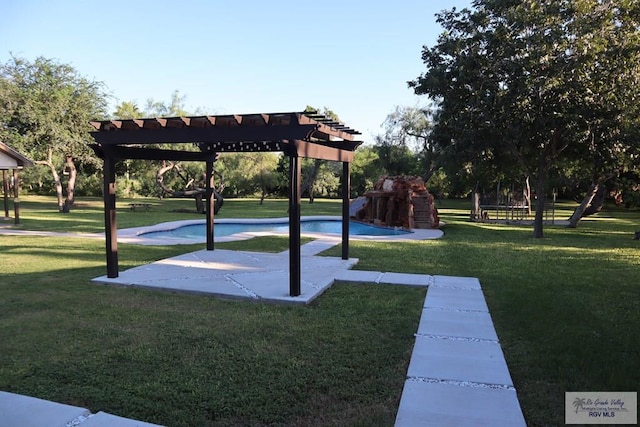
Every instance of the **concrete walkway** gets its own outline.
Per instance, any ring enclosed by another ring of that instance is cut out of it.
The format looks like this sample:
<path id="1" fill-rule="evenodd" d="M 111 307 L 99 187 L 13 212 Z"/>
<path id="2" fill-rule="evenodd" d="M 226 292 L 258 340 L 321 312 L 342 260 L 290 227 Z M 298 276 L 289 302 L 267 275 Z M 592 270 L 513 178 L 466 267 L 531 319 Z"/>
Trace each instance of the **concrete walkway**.
<path id="1" fill-rule="evenodd" d="M 396 427 L 435 426 L 511 426 L 518 427 L 526 425 L 499 341 L 481 289 L 480 283 L 477 278 L 420 275 L 374 272 L 345 271 L 335 279 L 345 281 L 372 281 L 376 283 L 416 286 L 428 286 L 427 292 L 403 391 L 395 423 Z"/>
<path id="2" fill-rule="evenodd" d="M 316 256 L 321 252 L 338 243 L 340 239 L 325 237 L 302 246 L 302 296 L 293 298 L 288 295 L 288 253 L 270 254 L 226 250 L 199 251 L 167 259 L 121 272 L 119 278 L 109 279 L 104 276 L 94 279 L 95 283 L 125 286 L 134 286 L 178 292 L 192 292 L 222 297 L 295 304 L 307 304 L 331 286 L 335 280 L 351 282 L 428 287 L 421 317 L 396 419 L 396 426 L 526 426 L 525 422 L 500 344 L 478 279 L 472 278 L 350 270 L 358 260 Z M 148 423 L 123 418 L 101 412 L 92 415 L 85 409 L 0 391 L 0 426 L 51 427 L 154 426 Z M 435 239 L 442 234 L 432 234 Z"/>
<path id="3" fill-rule="evenodd" d="M 157 425 L 124 418 L 102 412 L 93 414 L 87 409 L 16 394 L 0 391 L 0 427 L 114 427 L 160 427 Z"/>

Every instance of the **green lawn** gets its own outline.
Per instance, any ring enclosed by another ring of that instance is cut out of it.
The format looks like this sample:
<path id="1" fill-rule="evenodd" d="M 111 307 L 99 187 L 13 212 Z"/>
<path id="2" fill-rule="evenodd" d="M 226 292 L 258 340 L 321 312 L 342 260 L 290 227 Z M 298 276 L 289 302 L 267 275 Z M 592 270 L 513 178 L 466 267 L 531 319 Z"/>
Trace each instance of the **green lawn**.
<path id="1" fill-rule="evenodd" d="M 425 290 L 386 286 L 336 284 L 310 307 L 285 307 L 141 290 L 91 285 L 88 280 L 105 273 L 103 242 L 95 240 L 0 235 L 0 389 L 172 426 L 241 425 L 393 425 Z M 612 208 L 580 223 L 578 230 L 546 226 L 544 239 L 533 239 L 530 228 L 468 222 L 469 201 L 439 201 L 446 236 L 438 240 L 409 243 L 351 242 L 351 255 L 360 259 L 357 269 L 479 277 L 529 426 L 564 425 L 564 391 L 635 391 L 640 383 L 640 242 L 632 240 L 633 232 L 640 229 L 640 211 Z M 23 197 L 21 216 L 23 229 L 86 232 L 101 231 L 104 223 L 99 199 L 80 200 L 71 215 L 58 214 L 51 198 Z M 194 209 L 189 200 L 147 200 L 155 205 L 150 212 L 130 212 L 126 200 L 118 200 L 118 228 L 200 217 L 174 210 Z M 287 201 L 226 200 L 219 217 L 286 217 Z M 119 244 L 121 269 L 201 248 L 201 245 L 147 247 Z M 269 238 L 215 245 L 237 249 L 287 249 L 287 239 Z M 340 201 L 317 201 L 312 205 L 303 202 L 303 214 L 340 214 Z M 571 204 L 560 204 L 557 218 L 567 218 Z M 339 257 L 339 246 L 324 254 Z"/>

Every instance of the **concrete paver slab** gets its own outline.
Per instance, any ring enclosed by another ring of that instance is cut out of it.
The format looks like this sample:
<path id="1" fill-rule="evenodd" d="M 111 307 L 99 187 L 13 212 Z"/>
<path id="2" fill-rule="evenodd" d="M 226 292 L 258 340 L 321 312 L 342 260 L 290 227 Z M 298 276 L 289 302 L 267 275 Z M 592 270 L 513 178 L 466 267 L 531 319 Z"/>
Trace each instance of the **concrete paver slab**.
<path id="1" fill-rule="evenodd" d="M 285 302 L 297 304 L 306 304 L 310 302 L 323 292 L 331 283 L 326 283 L 324 287 L 314 283 L 310 283 L 302 278 L 301 283 L 301 295 L 294 297 L 290 297 L 289 280 L 289 273 L 288 272 L 267 272 L 259 274 L 240 274 L 234 275 L 230 278 L 255 295 L 257 299 L 266 301 L 279 302 Z"/>
<path id="2" fill-rule="evenodd" d="M 499 343 L 488 341 L 476 341 L 461 339 L 446 339 L 417 336 L 407 374 L 408 378 L 428 378 L 446 380 L 467 381 L 486 384 L 492 384 L 513 386 L 513 384 Z"/>
<path id="3" fill-rule="evenodd" d="M 10 427 L 10 426 L 31 427 L 65 427 L 66 424 L 80 417 L 89 415 L 90 411 L 84 408 L 77 407 L 53 402 L 32 397 L 26 396 L 0 391 L 0 425 Z"/>
<path id="4" fill-rule="evenodd" d="M 193 276 L 191 277 L 180 277 L 170 278 L 163 280 L 154 280 L 150 281 L 144 280 L 139 280 L 131 284 L 131 286 L 152 289 L 173 291 L 198 294 L 208 295 L 231 299 L 244 298 L 253 299 L 255 296 L 242 287 L 237 285 L 230 277 L 224 277 Z"/>
<path id="5" fill-rule="evenodd" d="M 480 283 L 478 279 L 474 277 L 443 276 L 435 275 L 434 278 L 434 286 L 453 287 L 466 288 L 481 289 Z"/>
<path id="6" fill-rule="evenodd" d="M 472 338 L 497 341 L 498 339 L 490 314 L 488 312 L 468 311 L 454 311 L 428 308 L 423 310 L 418 329 L 418 334 L 429 335 Z"/>
<path id="7" fill-rule="evenodd" d="M 318 239 L 308 243 L 304 244 L 301 248 L 301 256 L 311 256 L 316 255 L 328 249 L 329 249 L 337 244 L 342 243 L 340 239 L 335 238 L 333 239 Z"/>
<path id="8" fill-rule="evenodd" d="M 395 427 L 438 426 L 477 427 L 494 427 L 498 426 L 521 427 L 527 427 L 522 413 L 515 390 L 511 390 L 460 386 L 443 383 L 431 383 L 406 380 L 395 423 Z"/>
<path id="9" fill-rule="evenodd" d="M 488 312 L 488 308 L 483 294 L 481 290 L 452 288 L 431 286 L 428 290 L 424 306 L 426 308 L 444 308 L 454 310 L 460 310 L 481 311 Z"/>
<path id="10" fill-rule="evenodd" d="M 222 269 L 229 271 L 239 270 L 242 271 L 262 271 L 274 268 L 288 267 L 288 258 L 280 254 L 250 252 L 223 250 L 217 249 L 212 251 L 202 250 L 181 255 L 158 261 L 161 264 L 166 264 L 196 268 L 215 269 L 215 270 Z"/>
<path id="11" fill-rule="evenodd" d="M 351 282 L 360 282 L 379 283 L 379 279 L 383 273 L 375 271 L 348 270 L 347 270 L 337 272 L 335 279 L 337 280 Z"/>
<path id="12" fill-rule="evenodd" d="M 428 275 L 387 272 L 383 274 L 379 281 L 380 283 L 393 284 L 397 284 L 413 286 L 427 286 L 431 283 L 432 277 Z"/>
<path id="13" fill-rule="evenodd" d="M 78 427 L 163 427 L 159 425 L 135 420 L 121 417 L 99 411 L 97 414 L 91 416 L 81 423 Z"/>

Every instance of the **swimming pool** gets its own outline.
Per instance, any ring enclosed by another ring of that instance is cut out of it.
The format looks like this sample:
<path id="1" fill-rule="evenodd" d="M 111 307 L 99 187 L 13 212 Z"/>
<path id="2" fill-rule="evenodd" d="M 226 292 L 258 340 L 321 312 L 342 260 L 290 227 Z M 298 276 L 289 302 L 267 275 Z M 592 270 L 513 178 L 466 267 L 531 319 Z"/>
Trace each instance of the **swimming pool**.
<path id="1" fill-rule="evenodd" d="M 257 220 L 253 221 L 245 220 L 234 222 L 228 220 L 214 223 L 214 237 L 222 237 L 251 232 L 263 232 L 288 233 L 289 225 L 287 221 L 277 220 Z M 176 239 L 188 239 L 201 240 L 206 237 L 206 223 L 184 225 L 171 229 L 145 232 L 139 235 L 149 238 Z M 394 236 L 410 234 L 410 231 L 399 228 L 382 227 L 374 225 L 351 221 L 349 227 L 350 235 L 361 236 Z M 301 233 L 307 233 L 342 234 L 342 221 L 329 219 L 303 219 L 301 221 Z"/>

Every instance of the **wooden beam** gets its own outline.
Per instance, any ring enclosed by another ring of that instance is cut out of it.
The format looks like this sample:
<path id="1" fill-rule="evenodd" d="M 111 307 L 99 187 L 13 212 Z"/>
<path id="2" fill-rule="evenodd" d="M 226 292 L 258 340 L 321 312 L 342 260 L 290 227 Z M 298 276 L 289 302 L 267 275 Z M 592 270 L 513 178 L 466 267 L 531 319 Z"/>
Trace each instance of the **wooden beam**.
<path id="1" fill-rule="evenodd" d="M 228 143 L 222 142 L 204 143 L 200 144 L 211 148 L 209 149 L 216 152 L 230 152 L 234 153 L 245 152 L 281 152 L 286 143 L 278 141 L 248 141 L 246 142 L 234 142 Z"/>
<path id="2" fill-rule="evenodd" d="M 320 159 L 332 161 L 351 162 L 354 155 L 352 151 L 345 150 L 316 143 L 299 140 L 295 140 L 293 143 L 298 156 L 308 158 Z"/>
<path id="3" fill-rule="evenodd" d="M 354 135 L 359 134 L 359 132 L 352 130 L 348 128 L 342 127 L 340 129 L 334 128 L 327 124 L 322 121 L 313 118 L 303 114 L 298 114 L 298 123 L 301 125 L 305 125 L 314 124 L 317 131 L 323 134 L 327 135 L 327 137 L 332 136 L 345 140 L 350 141 L 355 139 Z"/>
<path id="4" fill-rule="evenodd" d="M 192 151 L 172 150 L 142 147 L 109 146 L 108 149 L 111 157 L 118 159 L 160 160 L 185 161 L 215 161 L 216 152 L 209 151 Z M 104 148 L 97 144 L 92 144 L 91 147 L 100 158 L 104 158 Z"/>
<path id="5" fill-rule="evenodd" d="M 303 140 L 315 129 L 315 125 L 303 125 L 245 126 L 215 126 L 196 128 L 192 126 L 183 128 L 133 129 L 124 129 L 91 132 L 91 134 L 95 141 L 103 145 L 144 144 L 173 143 L 187 143 L 200 142 L 205 143 L 222 142 L 227 143 L 253 141 L 275 141 L 299 139 Z"/>

